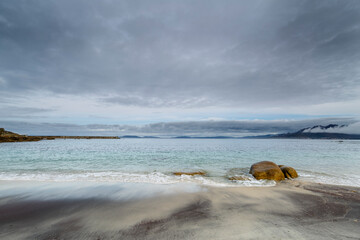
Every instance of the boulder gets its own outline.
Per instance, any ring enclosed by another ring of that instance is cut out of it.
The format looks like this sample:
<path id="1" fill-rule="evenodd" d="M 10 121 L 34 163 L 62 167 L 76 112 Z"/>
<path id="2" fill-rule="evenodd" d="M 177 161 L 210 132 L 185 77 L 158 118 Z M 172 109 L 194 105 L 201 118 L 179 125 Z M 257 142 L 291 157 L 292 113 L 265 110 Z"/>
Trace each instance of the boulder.
<path id="1" fill-rule="evenodd" d="M 291 167 L 282 165 L 278 165 L 281 166 L 280 168 L 286 178 L 297 178 L 298 176 L 298 175 L 295 169 Z"/>
<path id="2" fill-rule="evenodd" d="M 202 171 L 199 171 L 195 172 L 174 172 L 173 174 L 177 176 L 186 175 L 192 176 L 197 175 L 206 175 L 206 173 Z"/>
<path id="3" fill-rule="evenodd" d="M 272 162 L 268 161 L 261 161 L 263 162 L 258 162 L 252 165 L 250 169 L 250 174 L 252 174 L 257 180 L 264 179 L 271 180 L 280 181 L 285 179 L 284 173 L 282 171 L 279 166 Z"/>

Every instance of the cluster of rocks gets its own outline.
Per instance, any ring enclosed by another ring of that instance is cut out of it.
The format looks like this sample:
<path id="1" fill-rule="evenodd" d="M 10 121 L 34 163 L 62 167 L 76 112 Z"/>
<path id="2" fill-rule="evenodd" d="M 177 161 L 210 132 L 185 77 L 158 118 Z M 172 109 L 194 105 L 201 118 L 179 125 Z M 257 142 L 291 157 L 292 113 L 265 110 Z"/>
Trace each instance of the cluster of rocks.
<path id="1" fill-rule="evenodd" d="M 249 172 L 252 176 L 258 180 L 270 180 L 281 181 L 286 179 L 284 178 L 290 179 L 297 178 L 298 175 L 295 169 L 291 167 L 283 165 L 278 165 L 273 162 L 267 161 L 261 161 L 263 162 L 258 162 L 252 165 Z M 201 175 L 206 175 L 206 172 L 202 171 L 198 171 L 194 172 L 173 172 L 173 174 L 177 176 L 186 175 L 190 176 Z M 250 178 L 243 176 L 233 176 L 228 178 L 229 180 L 234 181 L 244 181 L 251 180 Z"/>
<path id="2" fill-rule="evenodd" d="M 269 180 L 273 180 L 278 181 L 285 180 L 285 178 L 289 178 L 290 179 L 299 177 L 295 169 L 291 167 L 283 165 L 278 165 L 273 162 L 267 161 L 261 161 L 263 162 L 258 162 L 252 165 L 249 173 L 251 174 L 258 180 L 264 179 Z"/>

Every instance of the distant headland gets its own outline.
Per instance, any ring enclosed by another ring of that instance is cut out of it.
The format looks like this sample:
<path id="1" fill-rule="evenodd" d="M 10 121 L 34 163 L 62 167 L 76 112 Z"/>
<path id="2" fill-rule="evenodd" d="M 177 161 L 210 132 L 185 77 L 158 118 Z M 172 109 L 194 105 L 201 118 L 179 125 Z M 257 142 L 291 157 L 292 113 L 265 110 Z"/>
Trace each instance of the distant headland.
<path id="1" fill-rule="evenodd" d="M 273 135 L 264 135 L 248 137 L 246 138 L 266 138 L 289 139 L 326 139 L 349 140 L 360 140 L 360 134 L 341 133 L 341 128 L 346 127 L 346 125 L 329 124 L 329 125 L 324 126 L 320 125 L 318 125 L 311 127 L 301 129 L 298 131 L 290 133 L 277 134 Z M 340 132 L 335 132 L 338 131 Z"/>
<path id="2" fill-rule="evenodd" d="M 117 136 L 31 136 L 18 134 L 13 132 L 7 131 L 3 128 L 0 128 L 0 142 L 20 142 L 37 141 L 44 140 L 65 139 L 121 139 Z"/>

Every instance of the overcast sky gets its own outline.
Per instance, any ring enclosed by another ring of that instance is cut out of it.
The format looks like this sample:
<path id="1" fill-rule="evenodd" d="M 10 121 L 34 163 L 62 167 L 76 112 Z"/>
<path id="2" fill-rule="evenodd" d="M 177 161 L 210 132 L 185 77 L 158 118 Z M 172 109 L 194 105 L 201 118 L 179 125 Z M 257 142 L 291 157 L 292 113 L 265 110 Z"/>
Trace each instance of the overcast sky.
<path id="1" fill-rule="evenodd" d="M 244 0 L 240 1 L 182 0 L 121 1 L 103 0 L 0 0 L 0 122 L 3 126 L 26 131 L 23 126 L 39 126 L 48 133 L 61 134 L 66 128 L 59 129 L 55 126 L 82 126 L 85 135 L 95 126 L 107 131 L 115 126 L 125 132 L 150 133 L 149 127 L 155 128 L 164 123 L 172 129 L 165 128 L 159 132 L 166 133 L 177 127 L 177 133 L 188 132 L 226 134 L 240 124 L 244 132 L 248 126 L 250 133 L 284 131 L 290 130 L 289 122 L 297 127 L 304 124 L 353 123 L 358 121 L 360 114 L 360 0 Z M 209 124 L 229 126 L 227 130 L 214 130 Z M 266 122 L 266 130 L 256 124 L 260 121 Z"/>

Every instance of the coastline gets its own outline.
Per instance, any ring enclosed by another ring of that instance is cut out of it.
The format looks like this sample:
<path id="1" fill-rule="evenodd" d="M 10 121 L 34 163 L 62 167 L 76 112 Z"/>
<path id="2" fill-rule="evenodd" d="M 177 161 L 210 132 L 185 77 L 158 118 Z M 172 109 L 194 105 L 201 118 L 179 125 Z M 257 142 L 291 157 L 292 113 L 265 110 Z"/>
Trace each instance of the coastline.
<path id="1" fill-rule="evenodd" d="M 31 136 L 23 135 L 20 135 L 16 136 L 5 136 L 7 137 L 0 136 L 0 143 L 11 142 L 28 142 L 46 140 L 65 139 L 120 139 L 120 137 L 114 136 Z"/>
<path id="2" fill-rule="evenodd" d="M 174 191 L 169 194 L 164 194 L 160 191 L 150 196 L 118 200 L 109 198 L 104 195 L 85 197 L 62 197 L 48 199 L 40 197 L 30 199 L 21 195 L 5 196 L 1 193 L 0 204 L 0 239 L 142 239 L 290 239 L 357 239 L 360 234 L 360 188 L 312 183 L 295 180 L 281 182 L 273 187 L 202 187 L 193 191 Z M 113 191 L 110 187 L 108 191 Z"/>
<path id="3" fill-rule="evenodd" d="M 19 134 L 10 131 L 6 131 L 4 128 L 0 128 L 0 143 L 7 142 L 29 142 L 45 140 L 66 139 L 120 139 L 120 137 L 116 136 L 61 136 L 57 135 L 49 136 L 31 136 Z"/>

